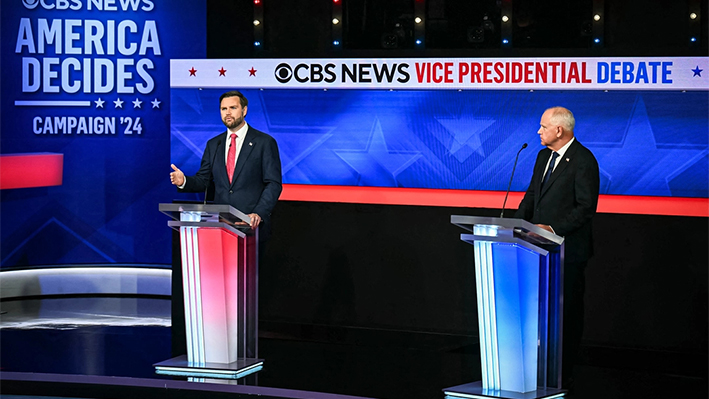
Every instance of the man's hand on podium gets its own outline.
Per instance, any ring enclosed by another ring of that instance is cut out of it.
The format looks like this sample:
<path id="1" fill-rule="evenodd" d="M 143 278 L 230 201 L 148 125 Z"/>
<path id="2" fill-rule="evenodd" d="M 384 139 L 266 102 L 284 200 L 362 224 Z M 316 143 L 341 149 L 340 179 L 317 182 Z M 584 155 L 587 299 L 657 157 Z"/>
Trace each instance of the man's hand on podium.
<path id="1" fill-rule="evenodd" d="M 262 219 L 261 218 L 258 214 L 254 213 L 250 213 L 252 214 L 248 214 L 251 220 L 250 226 L 254 229 L 259 225 Z"/>
<path id="2" fill-rule="evenodd" d="M 536 226 L 548 231 L 554 233 L 554 231 L 550 225 L 538 224 L 536 224 Z"/>

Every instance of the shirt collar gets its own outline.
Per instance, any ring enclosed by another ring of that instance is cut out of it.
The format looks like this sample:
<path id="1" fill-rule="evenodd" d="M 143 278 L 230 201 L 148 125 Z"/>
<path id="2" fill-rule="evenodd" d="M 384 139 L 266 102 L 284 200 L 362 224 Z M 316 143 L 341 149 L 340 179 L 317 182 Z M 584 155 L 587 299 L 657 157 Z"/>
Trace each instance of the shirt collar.
<path id="1" fill-rule="evenodd" d="M 556 152 L 558 154 L 559 158 L 563 157 L 565 153 L 573 142 L 575 141 L 575 137 L 572 137 L 572 139 Z"/>
<path id="2" fill-rule="evenodd" d="M 230 129 L 227 129 L 227 141 L 232 133 L 238 134 L 237 135 L 238 140 L 243 140 L 245 137 L 247 133 L 249 126 L 247 123 L 244 123 L 244 126 L 243 126 L 239 129 L 235 131 L 231 131 Z"/>

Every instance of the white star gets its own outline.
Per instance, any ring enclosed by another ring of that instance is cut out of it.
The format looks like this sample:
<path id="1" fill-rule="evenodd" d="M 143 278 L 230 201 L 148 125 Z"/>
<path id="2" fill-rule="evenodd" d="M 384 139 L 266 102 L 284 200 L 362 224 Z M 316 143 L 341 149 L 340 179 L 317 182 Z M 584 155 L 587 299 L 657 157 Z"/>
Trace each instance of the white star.
<path id="1" fill-rule="evenodd" d="M 142 101 L 137 98 L 133 101 L 132 102 L 135 108 L 141 108 L 142 102 Z"/>
<path id="2" fill-rule="evenodd" d="M 123 104 L 123 101 L 118 98 L 117 99 L 113 101 L 115 105 L 115 108 L 122 108 Z"/>
<path id="3" fill-rule="evenodd" d="M 150 103 L 152 104 L 152 108 L 160 108 L 161 101 L 160 101 L 156 98 Z"/>
<path id="4" fill-rule="evenodd" d="M 96 108 L 103 108 L 104 106 L 105 101 L 100 98 L 97 99 L 99 100 L 95 100 Z"/>

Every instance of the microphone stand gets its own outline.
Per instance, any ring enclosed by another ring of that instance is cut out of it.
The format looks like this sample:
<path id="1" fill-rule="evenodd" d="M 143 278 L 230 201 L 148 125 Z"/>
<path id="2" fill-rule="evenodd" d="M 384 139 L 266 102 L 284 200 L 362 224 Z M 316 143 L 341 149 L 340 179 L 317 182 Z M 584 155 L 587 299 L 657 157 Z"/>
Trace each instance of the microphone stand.
<path id="1" fill-rule="evenodd" d="M 526 148 L 529 145 L 526 143 L 524 143 L 517 153 L 513 167 L 513 168 L 511 176 L 506 193 L 503 204 L 500 216 L 500 218 L 504 218 L 504 213 L 505 207 L 510 190 L 514 175 L 519 156 L 522 150 Z"/>

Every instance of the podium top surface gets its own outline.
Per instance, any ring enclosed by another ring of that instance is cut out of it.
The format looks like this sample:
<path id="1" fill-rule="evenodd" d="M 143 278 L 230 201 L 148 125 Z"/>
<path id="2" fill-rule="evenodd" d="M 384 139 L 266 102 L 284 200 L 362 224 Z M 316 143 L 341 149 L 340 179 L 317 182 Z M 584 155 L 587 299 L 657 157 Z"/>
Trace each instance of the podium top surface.
<path id="1" fill-rule="evenodd" d="M 451 223 L 472 232 L 474 226 L 479 225 L 487 226 L 497 230 L 510 232 L 514 236 L 536 245 L 552 245 L 556 246 L 560 245 L 564 242 L 564 238 L 539 227 L 527 221 L 520 219 L 471 216 L 457 215 L 451 215 Z"/>
<path id="2" fill-rule="evenodd" d="M 159 203 L 159 211 L 169 216 L 175 220 L 181 220 L 181 214 L 185 212 L 199 216 L 201 222 L 223 222 L 236 223 L 243 222 L 250 223 L 250 218 L 245 214 L 232 206 L 224 204 L 191 204 L 169 203 Z"/>

